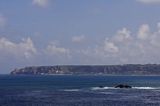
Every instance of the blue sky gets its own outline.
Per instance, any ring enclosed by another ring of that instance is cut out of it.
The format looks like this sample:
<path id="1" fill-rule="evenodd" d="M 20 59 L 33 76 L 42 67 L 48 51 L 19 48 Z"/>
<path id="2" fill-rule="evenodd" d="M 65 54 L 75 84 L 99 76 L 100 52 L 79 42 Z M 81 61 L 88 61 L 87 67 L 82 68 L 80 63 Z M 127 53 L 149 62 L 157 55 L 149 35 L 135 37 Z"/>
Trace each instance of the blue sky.
<path id="1" fill-rule="evenodd" d="M 160 0 L 0 0 L 0 73 L 8 73 L 15 68 L 23 67 L 27 66 L 48 65 L 67 65 L 72 64 L 76 65 L 97 64 L 135 64 L 160 63 L 160 54 L 159 56 L 160 48 L 160 13 L 159 15 L 160 7 Z"/>

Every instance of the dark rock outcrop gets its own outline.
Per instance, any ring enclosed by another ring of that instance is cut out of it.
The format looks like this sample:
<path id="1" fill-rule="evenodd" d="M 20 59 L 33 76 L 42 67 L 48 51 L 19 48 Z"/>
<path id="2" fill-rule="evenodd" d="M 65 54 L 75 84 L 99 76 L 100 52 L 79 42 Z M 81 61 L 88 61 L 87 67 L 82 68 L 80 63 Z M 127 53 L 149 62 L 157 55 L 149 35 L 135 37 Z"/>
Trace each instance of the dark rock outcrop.
<path id="1" fill-rule="evenodd" d="M 100 85 L 99 88 L 104 88 L 105 86 Z"/>
<path id="2" fill-rule="evenodd" d="M 116 88 L 132 88 L 132 86 L 124 84 L 120 84 L 116 86 L 114 87 Z"/>

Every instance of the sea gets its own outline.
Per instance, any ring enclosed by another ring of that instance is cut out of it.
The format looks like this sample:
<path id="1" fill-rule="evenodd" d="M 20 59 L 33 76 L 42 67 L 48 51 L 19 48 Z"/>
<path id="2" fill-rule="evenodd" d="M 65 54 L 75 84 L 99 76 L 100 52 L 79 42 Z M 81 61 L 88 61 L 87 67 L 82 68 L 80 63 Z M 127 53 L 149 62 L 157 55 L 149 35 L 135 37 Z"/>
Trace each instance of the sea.
<path id="1" fill-rule="evenodd" d="M 84 76 L 78 75 L 0 75 L 0 106 L 160 106 L 160 76 L 112 76 L 92 75 L 94 76 L 88 75 L 82 75 Z M 126 84 L 132 86 L 132 88 L 116 88 L 114 87 L 119 84 Z"/>

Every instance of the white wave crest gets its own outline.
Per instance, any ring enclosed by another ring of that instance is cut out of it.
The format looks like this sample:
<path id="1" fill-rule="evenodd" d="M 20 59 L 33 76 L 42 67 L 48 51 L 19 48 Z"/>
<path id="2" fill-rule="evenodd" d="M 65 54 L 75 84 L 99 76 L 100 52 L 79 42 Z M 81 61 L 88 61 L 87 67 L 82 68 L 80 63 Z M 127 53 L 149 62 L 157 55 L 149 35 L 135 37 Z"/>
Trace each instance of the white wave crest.
<path id="1" fill-rule="evenodd" d="M 113 87 L 93 87 L 90 89 L 95 90 L 99 90 L 112 89 L 116 89 Z"/>
<path id="2" fill-rule="evenodd" d="M 107 87 L 92 87 L 91 90 L 101 90 L 114 89 L 120 89 L 122 88 L 109 87 L 105 86 Z M 160 89 L 160 87 L 133 87 L 129 89 L 145 89 L 143 90 L 147 89 L 145 90 L 149 89 L 147 90 L 152 89 L 150 90 L 155 89 Z"/>
<path id="3" fill-rule="evenodd" d="M 160 87 L 133 87 L 133 89 L 160 89 Z"/>
<path id="4" fill-rule="evenodd" d="M 79 91 L 81 89 L 66 89 L 63 91 L 71 91 L 69 92 L 74 91 Z"/>

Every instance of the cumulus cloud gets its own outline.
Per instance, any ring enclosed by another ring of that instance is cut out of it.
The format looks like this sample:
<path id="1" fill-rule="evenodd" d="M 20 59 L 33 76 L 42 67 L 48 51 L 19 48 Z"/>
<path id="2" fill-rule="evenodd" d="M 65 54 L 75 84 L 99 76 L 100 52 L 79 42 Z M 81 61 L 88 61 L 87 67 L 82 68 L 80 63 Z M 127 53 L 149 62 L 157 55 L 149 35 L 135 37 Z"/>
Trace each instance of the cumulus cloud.
<path id="1" fill-rule="evenodd" d="M 79 36 L 73 36 L 72 38 L 72 42 L 76 43 L 80 43 L 84 41 L 85 40 L 85 36 L 83 35 Z"/>
<path id="2" fill-rule="evenodd" d="M 8 55 L 6 54 L 11 55 L 17 57 L 23 57 L 27 59 L 28 59 L 36 54 L 37 52 L 36 48 L 35 48 L 33 43 L 31 39 L 29 38 L 21 40 L 23 41 L 19 43 L 15 43 L 11 41 L 6 38 L 2 37 L 4 38 L 0 38 L 0 50 L 1 54 L 3 53 L 4 55 Z"/>
<path id="3" fill-rule="evenodd" d="M 120 50 L 119 49 L 114 43 L 109 41 L 105 41 L 104 44 L 104 51 L 111 53 L 116 53 Z"/>
<path id="4" fill-rule="evenodd" d="M 140 39 L 144 40 L 148 38 L 150 34 L 150 29 L 149 25 L 146 24 L 142 25 L 139 29 L 138 36 L 136 36 Z"/>
<path id="5" fill-rule="evenodd" d="M 6 24 L 6 19 L 1 13 L 0 15 L 0 28 L 3 28 Z"/>
<path id="6" fill-rule="evenodd" d="M 42 7 L 47 7 L 49 3 L 49 0 L 33 0 L 32 4 L 33 3 L 35 5 Z"/>
<path id="7" fill-rule="evenodd" d="M 47 46 L 46 51 L 47 54 L 57 56 L 64 56 L 64 55 L 68 56 L 69 54 L 69 49 L 64 48 L 62 47 L 58 47 L 54 42 L 52 43 L 51 43 Z"/>
<path id="8" fill-rule="evenodd" d="M 113 36 L 112 40 L 116 42 L 119 42 L 128 41 L 132 39 L 131 34 L 132 33 L 128 30 L 126 29 L 128 28 L 124 28 L 121 30 L 117 31 L 117 32 L 116 36 Z"/>
<path id="9" fill-rule="evenodd" d="M 150 3 L 154 4 L 152 3 L 160 3 L 160 0 L 136 0 L 143 3 L 151 4 Z"/>
<path id="10" fill-rule="evenodd" d="M 92 59 L 96 60 L 95 63 L 96 64 L 100 63 L 105 64 L 120 64 L 139 63 L 143 63 L 141 64 L 150 63 L 159 63 L 160 61 L 160 54 L 159 56 L 160 50 L 160 25 L 158 22 L 157 26 L 157 30 L 158 31 L 152 32 L 148 24 L 142 24 L 137 32 L 138 33 L 131 33 L 127 28 L 123 28 L 122 30 L 117 31 L 117 33 L 109 38 L 107 37 L 100 45 L 96 45 L 96 47 L 89 50 L 83 50 L 82 54 L 86 55 L 86 57 L 91 57 L 92 55 Z"/>
<path id="11" fill-rule="evenodd" d="M 36 56 L 36 61 L 33 63 L 40 63 L 41 65 L 54 63 L 55 64 L 87 64 L 133 64 L 131 63 L 137 64 L 142 63 L 140 64 L 155 63 L 160 63 L 160 54 L 159 56 L 160 50 L 160 23 L 157 23 L 157 29 L 156 31 L 152 31 L 149 25 L 145 24 L 141 25 L 137 31 L 138 32 L 131 32 L 129 29 L 125 28 L 121 28 L 123 29 L 117 31 L 113 36 L 107 36 L 104 40 L 99 43 L 94 42 L 91 46 L 87 45 L 89 47 L 83 47 L 77 48 L 71 46 L 68 48 L 65 46 L 60 46 L 60 43 L 54 42 L 48 44 L 43 48 L 36 49 L 34 45 L 34 44 L 30 38 L 24 39 L 20 42 L 19 43 L 13 42 L 9 40 L 6 38 L 0 38 L 0 62 L 2 62 L 2 59 L 5 60 L 6 56 L 10 55 L 12 57 L 18 57 L 28 59 L 33 58 L 31 57 Z M 76 37 L 76 40 L 74 39 L 76 41 L 80 42 L 78 41 Z M 5 62 L 8 63 L 8 60 Z M 17 61 L 16 58 L 15 61 Z"/>

